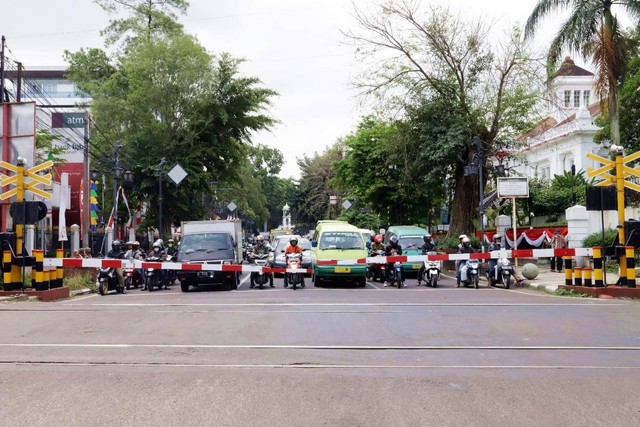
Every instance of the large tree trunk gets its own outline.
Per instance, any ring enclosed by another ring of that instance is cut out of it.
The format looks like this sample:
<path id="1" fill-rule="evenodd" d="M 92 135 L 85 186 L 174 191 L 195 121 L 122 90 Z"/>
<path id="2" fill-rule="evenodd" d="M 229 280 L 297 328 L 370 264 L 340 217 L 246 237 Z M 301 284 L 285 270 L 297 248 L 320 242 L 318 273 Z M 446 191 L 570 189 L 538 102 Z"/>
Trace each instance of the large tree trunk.
<path id="1" fill-rule="evenodd" d="M 464 177 L 464 165 L 458 164 L 456 169 L 455 184 L 455 189 L 451 209 L 451 219 L 449 229 L 448 236 L 457 236 L 461 234 L 471 235 L 475 231 L 473 223 L 474 219 L 478 218 L 479 202 L 479 188 L 478 175 Z"/>

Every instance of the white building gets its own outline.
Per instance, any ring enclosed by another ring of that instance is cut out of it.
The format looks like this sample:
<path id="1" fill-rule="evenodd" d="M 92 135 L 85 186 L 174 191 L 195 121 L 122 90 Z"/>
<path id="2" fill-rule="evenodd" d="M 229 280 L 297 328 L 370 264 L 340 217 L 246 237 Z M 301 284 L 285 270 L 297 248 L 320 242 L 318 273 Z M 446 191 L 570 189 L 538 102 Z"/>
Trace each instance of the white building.
<path id="1" fill-rule="evenodd" d="M 585 157 L 589 153 L 594 153 L 607 157 L 609 152 L 600 145 L 593 142 L 593 138 L 599 127 L 594 124 L 594 120 L 600 115 L 599 101 L 596 97 L 594 87 L 595 77 L 593 73 L 576 65 L 570 57 L 566 57 L 561 67 L 554 76 L 551 82 L 553 101 L 549 104 L 548 116 L 538 124 L 536 128 L 522 140 L 524 144 L 517 156 L 520 162 L 514 169 L 519 175 L 548 180 L 552 179 L 554 175 L 561 175 L 575 165 L 576 172 L 601 165 Z"/>

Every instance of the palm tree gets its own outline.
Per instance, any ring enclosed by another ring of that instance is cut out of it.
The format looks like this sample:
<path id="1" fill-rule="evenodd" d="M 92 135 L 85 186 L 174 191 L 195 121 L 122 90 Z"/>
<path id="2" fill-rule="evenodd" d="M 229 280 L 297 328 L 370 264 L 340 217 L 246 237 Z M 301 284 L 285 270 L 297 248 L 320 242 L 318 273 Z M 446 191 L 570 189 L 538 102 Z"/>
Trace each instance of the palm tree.
<path id="1" fill-rule="evenodd" d="M 617 91 L 617 85 L 627 59 L 625 46 L 626 42 L 620 30 L 617 17 L 612 12 L 613 5 L 619 6 L 637 20 L 640 16 L 640 0 L 540 0 L 528 18 L 525 28 L 525 38 L 532 37 L 539 22 L 554 10 L 571 9 L 571 14 L 559 30 L 548 51 L 547 60 L 550 70 L 555 68 L 561 57 L 562 49 L 566 48 L 581 53 L 585 59 L 591 59 L 597 68 L 595 90 L 600 99 L 602 111 L 609 114 L 611 130 L 611 144 L 620 145 L 619 119 Z"/>

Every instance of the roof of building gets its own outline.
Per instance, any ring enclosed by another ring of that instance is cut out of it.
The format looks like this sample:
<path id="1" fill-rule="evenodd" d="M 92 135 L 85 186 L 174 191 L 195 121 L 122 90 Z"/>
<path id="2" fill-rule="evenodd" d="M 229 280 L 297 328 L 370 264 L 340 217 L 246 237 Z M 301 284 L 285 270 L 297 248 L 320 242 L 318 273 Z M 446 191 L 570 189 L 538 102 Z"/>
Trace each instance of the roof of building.
<path id="1" fill-rule="evenodd" d="M 563 76 L 593 76 L 595 75 L 591 72 L 576 65 L 572 58 L 570 56 L 566 56 L 560 67 L 554 75 L 554 77 Z"/>

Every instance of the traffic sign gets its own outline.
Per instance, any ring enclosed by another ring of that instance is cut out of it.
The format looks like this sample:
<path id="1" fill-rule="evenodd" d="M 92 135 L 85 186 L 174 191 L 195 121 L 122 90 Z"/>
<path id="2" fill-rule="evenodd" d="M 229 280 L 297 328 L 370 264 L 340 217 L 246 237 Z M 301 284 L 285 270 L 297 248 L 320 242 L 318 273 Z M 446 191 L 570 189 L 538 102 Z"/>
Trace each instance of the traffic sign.
<path id="1" fill-rule="evenodd" d="M 176 164 L 167 174 L 172 181 L 177 185 L 188 175 L 186 171 L 178 164 Z"/>

